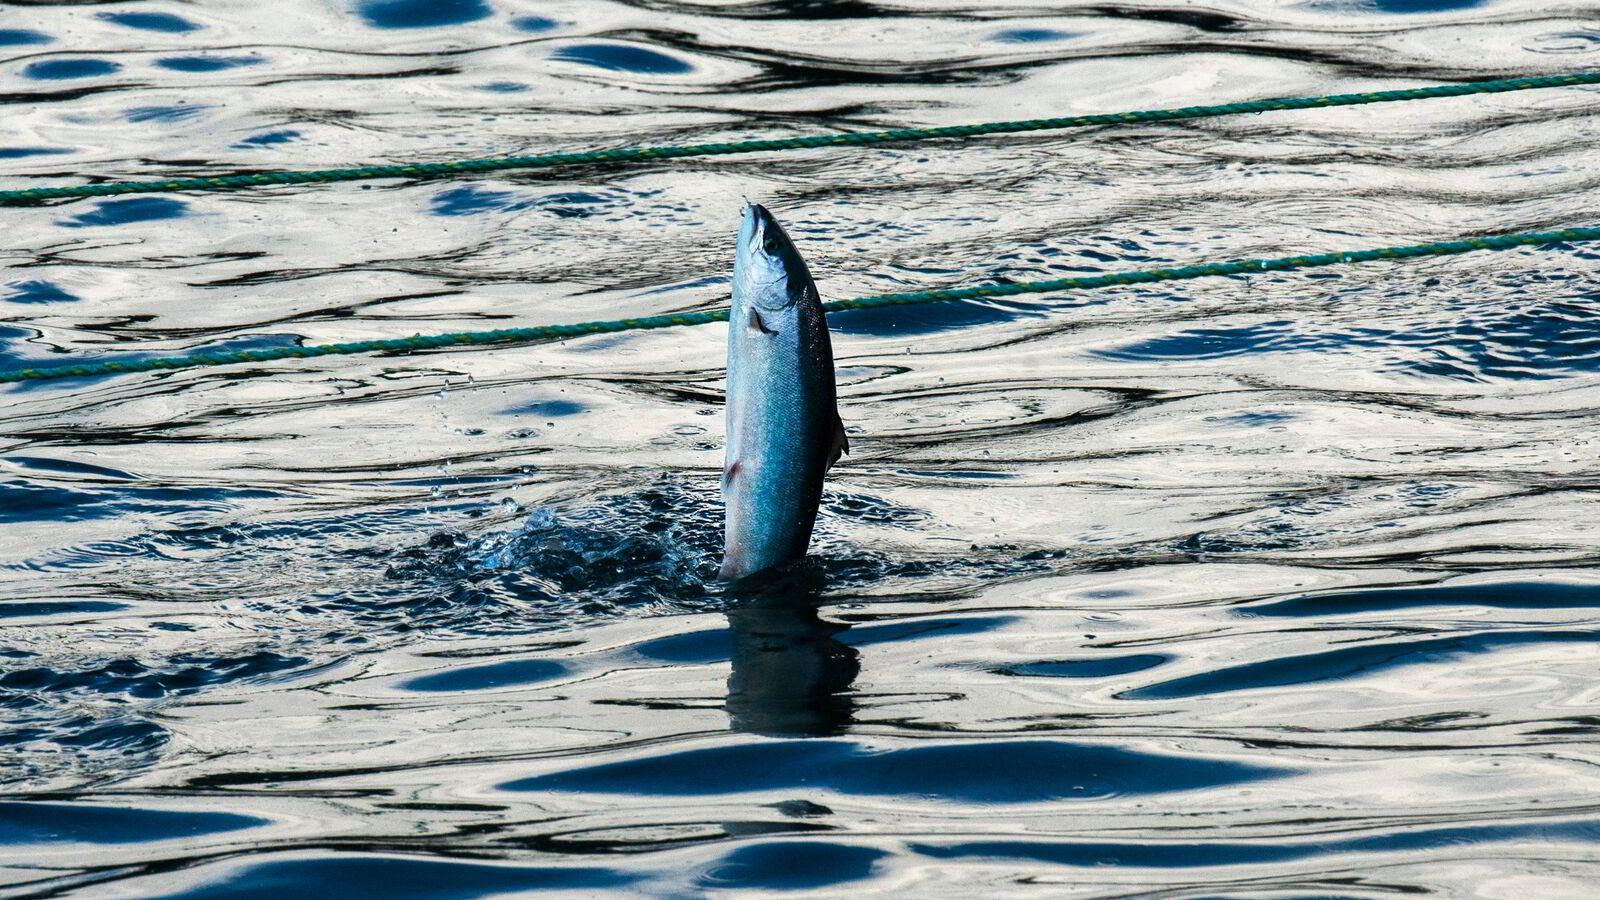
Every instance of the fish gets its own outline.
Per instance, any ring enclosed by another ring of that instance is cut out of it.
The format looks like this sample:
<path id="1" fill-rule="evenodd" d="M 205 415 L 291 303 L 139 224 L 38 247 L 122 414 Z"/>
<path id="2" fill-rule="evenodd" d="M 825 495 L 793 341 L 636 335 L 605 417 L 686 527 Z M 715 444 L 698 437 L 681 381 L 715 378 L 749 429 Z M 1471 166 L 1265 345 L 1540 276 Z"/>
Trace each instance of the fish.
<path id="1" fill-rule="evenodd" d="M 813 531 L 826 473 L 850 447 L 838 412 L 833 353 L 824 310 L 808 266 L 778 220 L 761 205 L 746 206 L 737 238 L 728 336 L 725 464 L 721 478 L 725 509 L 724 553 L 718 578 L 736 581 L 805 557 Z"/>

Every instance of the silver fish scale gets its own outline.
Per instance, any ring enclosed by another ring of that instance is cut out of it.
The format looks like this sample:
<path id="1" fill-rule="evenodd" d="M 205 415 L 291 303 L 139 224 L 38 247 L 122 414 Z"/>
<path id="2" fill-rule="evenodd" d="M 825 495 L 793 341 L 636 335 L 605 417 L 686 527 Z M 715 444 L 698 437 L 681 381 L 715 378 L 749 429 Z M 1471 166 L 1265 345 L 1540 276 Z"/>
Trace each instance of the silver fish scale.
<path id="1" fill-rule="evenodd" d="M 738 579 L 802 557 L 808 545 L 820 499 L 824 475 L 835 456 L 838 422 L 831 345 L 819 296 L 802 258 L 774 219 L 761 206 L 750 207 L 741 228 L 736 259 L 728 359 L 727 452 L 723 481 L 726 532 L 722 578 Z"/>

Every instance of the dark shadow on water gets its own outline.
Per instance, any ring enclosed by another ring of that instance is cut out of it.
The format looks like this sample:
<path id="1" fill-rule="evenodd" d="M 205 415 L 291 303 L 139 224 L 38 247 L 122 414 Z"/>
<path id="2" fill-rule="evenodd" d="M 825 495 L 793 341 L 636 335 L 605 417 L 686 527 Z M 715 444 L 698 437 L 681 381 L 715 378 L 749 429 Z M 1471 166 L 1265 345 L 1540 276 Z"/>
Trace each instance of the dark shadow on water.
<path id="1" fill-rule="evenodd" d="M 199 30 L 202 26 L 173 14 L 154 12 L 108 12 L 99 14 L 98 18 L 129 28 L 140 30 L 176 34 Z"/>
<path id="2" fill-rule="evenodd" d="M 8 29 L 0 29 L 0 46 L 18 46 L 50 43 L 54 40 L 51 36 L 31 29 Z"/>
<path id="3" fill-rule="evenodd" d="M 169 70 L 190 73 L 207 73 L 245 66 L 257 65 L 265 61 L 263 58 L 254 56 L 184 56 L 158 59 L 154 65 Z"/>
<path id="4" fill-rule="evenodd" d="M 732 632 L 723 630 L 706 629 L 677 634 L 642 642 L 632 648 L 635 653 L 649 660 L 681 664 L 702 664 L 731 659 L 732 655 Z"/>
<path id="5" fill-rule="evenodd" d="M 917 14 L 917 8 L 909 6 L 884 6 L 861 0 L 758 0 L 754 2 L 731 4 L 696 4 L 694 8 L 697 15 L 726 17 L 747 20 L 776 19 L 790 21 L 827 21 L 882 18 L 889 16 L 908 16 Z M 671 0 L 628 0 L 627 5 L 648 9 L 660 9 L 677 11 L 678 5 Z"/>
<path id="6" fill-rule="evenodd" d="M 907 336 L 929 334 L 981 325 L 992 325 L 1011 321 L 1018 318 L 1034 318 L 1041 314 L 1037 307 L 1021 302 L 1004 300 L 939 302 L 923 305 L 872 308 L 829 313 L 828 318 L 830 328 L 837 334 L 883 336 Z"/>
<path id="7" fill-rule="evenodd" d="M 509 23 L 515 28 L 521 31 L 532 33 L 542 32 L 555 28 L 559 23 L 554 20 L 540 16 L 530 15 L 515 18 Z"/>
<path id="8" fill-rule="evenodd" d="M 1425 375 L 1470 380 L 1489 378 L 1546 379 L 1593 374 L 1600 366 L 1600 335 L 1594 295 L 1586 293 L 1566 298 L 1528 298 L 1475 306 L 1443 318 L 1322 328 L 1314 320 L 1282 319 L 1249 324 L 1198 327 L 1147 337 L 1121 346 L 1093 351 L 1101 357 L 1122 362 L 1202 361 L 1261 357 L 1268 354 L 1383 352 L 1390 357 L 1389 367 Z"/>
<path id="9" fill-rule="evenodd" d="M 1394 14 L 1436 13 L 1469 9 L 1481 5 L 1484 0 L 1372 0 L 1379 12 Z"/>
<path id="10" fill-rule="evenodd" d="M 50 281 L 42 280 L 15 281 L 8 285 L 10 292 L 4 299 L 14 303 L 52 303 L 77 301 L 79 298 Z"/>
<path id="11" fill-rule="evenodd" d="M 870 625 L 858 626 L 847 642 L 853 646 L 861 646 L 883 643 L 898 643 L 923 637 L 946 637 L 975 634 L 989 631 L 1018 621 L 1018 616 L 993 616 L 966 615 L 953 617 L 931 618 L 920 618 L 907 621 L 892 621 Z"/>
<path id="12" fill-rule="evenodd" d="M 176 122 L 195 117 L 205 111 L 207 107 L 201 105 L 180 104 L 169 106 L 155 106 L 131 108 L 125 114 L 125 118 L 132 123 L 165 122 Z"/>
<path id="13" fill-rule="evenodd" d="M 71 219 L 57 222 L 63 227 L 111 226 L 130 223 L 161 220 L 182 217 L 188 213 L 188 205 L 181 201 L 163 197 L 141 197 L 97 202 L 95 210 L 77 214 Z"/>
<path id="14" fill-rule="evenodd" d="M 1017 677 L 1095 678 L 1129 674 L 1156 667 L 1170 660 L 1170 656 L 1163 654 L 1137 654 L 1124 656 L 1084 659 L 1037 661 L 990 669 L 995 674 Z"/>
<path id="15" fill-rule="evenodd" d="M 430 201 L 430 214 L 447 217 L 468 216 L 494 212 L 516 212 L 533 209 L 561 218 L 584 218 L 615 208 L 620 202 L 617 196 L 581 191 L 560 192 L 539 196 L 517 192 L 489 190 L 475 185 L 469 185 L 440 191 Z"/>
<path id="16" fill-rule="evenodd" d="M 960 743 L 924 742 L 889 749 L 838 739 L 751 742 L 681 751 L 580 767 L 510 782 L 503 789 L 518 791 L 684 797 L 761 792 L 806 788 L 859 796 L 900 796 L 960 803 L 1034 803 L 1188 791 L 1253 782 L 1291 774 L 1290 770 L 1269 768 L 1222 759 L 1155 754 L 1111 746 L 1052 740 L 973 740 Z"/>
<path id="17" fill-rule="evenodd" d="M 188 838 L 267 825 L 267 819 L 221 812 L 173 811 L 35 802 L 0 802 L 0 846 L 41 843 L 75 843 L 118 844 Z"/>
<path id="18" fill-rule="evenodd" d="M 1447 606 L 1475 606 L 1502 609 L 1551 609 L 1600 608 L 1600 585 L 1545 582 L 1510 582 L 1502 583 L 1427 586 L 1340 592 L 1306 595 L 1268 603 L 1239 608 L 1241 615 L 1265 617 L 1341 615 Z"/>
<path id="19" fill-rule="evenodd" d="M 68 155 L 75 151 L 70 149 L 57 147 L 0 147 L 0 160 L 15 159 L 39 156 Z M 1 47 L 4 42 L 0 42 Z"/>
<path id="20" fill-rule="evenodd" d="M 467 23 L 487 18 L 491 13 L 489 6 L 480 0 L 369 0 L 358 5 L 360 14 L 371 25 L 378 28 L 395 29 L 426 28 Z"/>
<path id="21" fill-rule="evenodd" d="M 246 501 L 275 498 L 278 493 L 260 490 L 202 486 L 119 485 L 115 486 L 40 483 L 37 479 L 0 477 L 0 523 L 56 523 L 110 518 L 136 512 L 226 509 Z"/>
<path id="22" fill-rule="evenodd" d="M 697 885 L 705 890 L 798 890 L 823 888 L 872 877 L 874 866 L 889 855 L 884 851 L 874 848 L 820 841 L 781 841 L 743 846 L 733 850 L 704 872 Z"/>
<path id="23" fill-rule="evenodd" d="M 1600 633 L 1587 631 L 1519 631 L 1507 633 L 1483 633 L 1421 639 L 1371 641 L 1354 646 L 1310 654 L 1281 656 L 1263 661 L 1215 669 L 1127 691 L 1118 697 L 1133 699 L 1180 699 L 1258 688 L 1296 685 L 1366 676 L 1403 666 L 1450 661 L 1465 655 L 1519 646 L 1564 643 L 1600 643 Z"/>
<path id="24" fill-rule="evenodd" d="M 99 612 L 111 612 L 127 609 L 127 604 L 104 601 L 22 601 L 6 600 L 0 602 L 0 619 L 34 617 L 57 615 L 82 615 Z"/>
<path id="25" fill-rule="evenodd" d="M 324 897 L 404 897 L 419 900 L 451 900 L 467 897 L 525 895 L 536 891 L 557 890 L 576 892 L 619 888 L 639 880 L 639 876 L 605 868 L 512 866 L 488 863 L 439 861 L 419 858 L 348 854 L 336 857 L 278 860 L 260 863 L 237 870 L 225 879 L 164 896 L 170 897 L 281 900 L 287 896 Z"/>
<path id="26" fill-rule="evenodd" d="M 653 49 L 615 44 L 581 44 L 559 49 L 552 55 L 555 59 L 578 63 L 609 71 L 654 75 L 679 75 L 691 72 L 694 68 L 690 63 Z"/>
<path id="27" fill-rule="evenodd" d="M 107 60 L 78 58 L 80 59 L 53 59 L 32 63 L 23 68 L 22 73 L 23 77 L 35 80 L 63 80 L 108 75 L 121 71 L 121 65 Z"/>
<path id="28" fill-rule="evenodd" d="M 127 656 L 73 669 L 60 666 L 43 666 L 13 669 L 0 676 L 0 690 L 56 695 L 113 695 L 144 699 L 193 694 L 210 685 L 255 680 L 268 680 L 272 676 L 302 667 L 309 663 L 307 658 L 286 656 L 270 651 L 260 651 L 251 654 L 227 657 L 196 653 L 175 655 L 158 663 L 146 662 Z"/>
<path id="29" fill-rule="evenodd" d="M 1036 28 L 1023 28 L 1019 29 L 1010 29 L 994 34 L 990 39 L 1003 43 L 1019 43 L 1023 44 L 1060 41 L 1080 36 L 1080 33 L 1054 29 Z"/>
<path id="30" fill-rule="evenodd" d="M 757 586 L 743 585 L 726 614 L 732 635 L 732 672 L 729 678 L 726 706 L 732 730 L 776 737 L 811 737 L 843 734 L 851 723 L 855 704 L 847 693 L 860 671 L 859 652 L 835 638 L 851 626 L 822 620 L 817 611 L 824 601 L 825 576 L 816 566 L 801 566 Z"/>
<path id="31" fill-rule="evenodd" d="M 1261 842 L 1127 843 L 1099 842 L 983 841 L 943 845 L 912 845 L 916 853 L 937 859 L 970 859 L 975 858 L 1025 860 L 1077 867 L 1185 868 L 1278 863 L 1349 853 L 1387 853 L 1451 850 L 1516 841 L 1593 845 L 1599 833 L 1592 820 L 1553 824 L 1513 824 L 1424 829 L 1341 840 L 1297 843 Z"/>
<path id="32" fill-rule="evenodd" d="M 473 666 L 455 667 L 409 679 L 398 686 L 402 689 L 421 692 L 449 692 L 516 687 L 552 680 L 571 673 L 569 667 L 559 661 L 544 659 L 518 659 Z"/>
<path id="33" fill-rule="evenodd" d="M 294 130 L 277 130 L 254 135 L 243 139 L 231 146 L 238 148 L 252 148 L 270 146 L 292 142 L 301 136 L 301 132 Z"/>

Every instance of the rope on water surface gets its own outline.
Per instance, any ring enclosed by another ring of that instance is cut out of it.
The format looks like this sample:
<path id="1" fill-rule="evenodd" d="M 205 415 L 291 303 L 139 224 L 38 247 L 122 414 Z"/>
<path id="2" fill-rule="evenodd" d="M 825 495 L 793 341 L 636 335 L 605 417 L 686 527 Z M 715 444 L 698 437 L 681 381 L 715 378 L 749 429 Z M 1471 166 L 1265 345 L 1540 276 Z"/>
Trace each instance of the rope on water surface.
<path id="1" fill-rule="evenodd" d="M 1215 276 L 1242 275 L 1328 266 L 1336 264 L 1450 255 L 1554 243 L 1600 240 L 1600 228 L 1572 228 L 1555 231 L 1512 234 L 1426 244 L 1254 260 L 1244 260 L 1090 276 L 899 293 L 839 300 L 823 304 L 826 311 L 833 312 L 1164 282 Z M 561 325 L 549 325 L 317 345 L 203 353 L 182 356 L 0 371 L 0 384 L 279 360 L 431 349 L 461 346 L 485 346 L 712 323 L 729 319 L 729 309 L 721 309 Z"/>
<path id="2" fill-rule="evenodd" d="M 279 185 L 337 182 L 384 178 L 422 178 L 582 164 L 620 164 L 649 160 L 929 140 L 1119 124 L 1184 120 L 1248 113 L 1358 105 L 1600 83 L 1600 73 L 1573 73 L 1348 94 L 1272 99 L 1180 108 L 858 133 L 843 133 L 723 143 L 625 148 L 544 155 L 382 165 L 311 171 L 287 171 L 158 181 L 116 182 L 58 187 L 0 190 L 0 205 L 30 204 L 42 200 L 195 190 L 233 190 Z"/>

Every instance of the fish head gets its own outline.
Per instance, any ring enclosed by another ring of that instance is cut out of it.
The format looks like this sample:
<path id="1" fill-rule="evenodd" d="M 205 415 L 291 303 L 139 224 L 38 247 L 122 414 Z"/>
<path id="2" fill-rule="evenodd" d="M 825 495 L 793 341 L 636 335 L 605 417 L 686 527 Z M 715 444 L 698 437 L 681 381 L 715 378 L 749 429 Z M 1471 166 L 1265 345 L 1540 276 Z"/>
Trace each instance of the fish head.
<path id="1" fill-rule="evenodd" d="M 758 308 L 775 311 L 785 309 L 816 290 L 808 267 L 784 229 L 767 209 L 757 203 L 746 206 L 739 233 L 734 270 L 735 294 Z"/>

